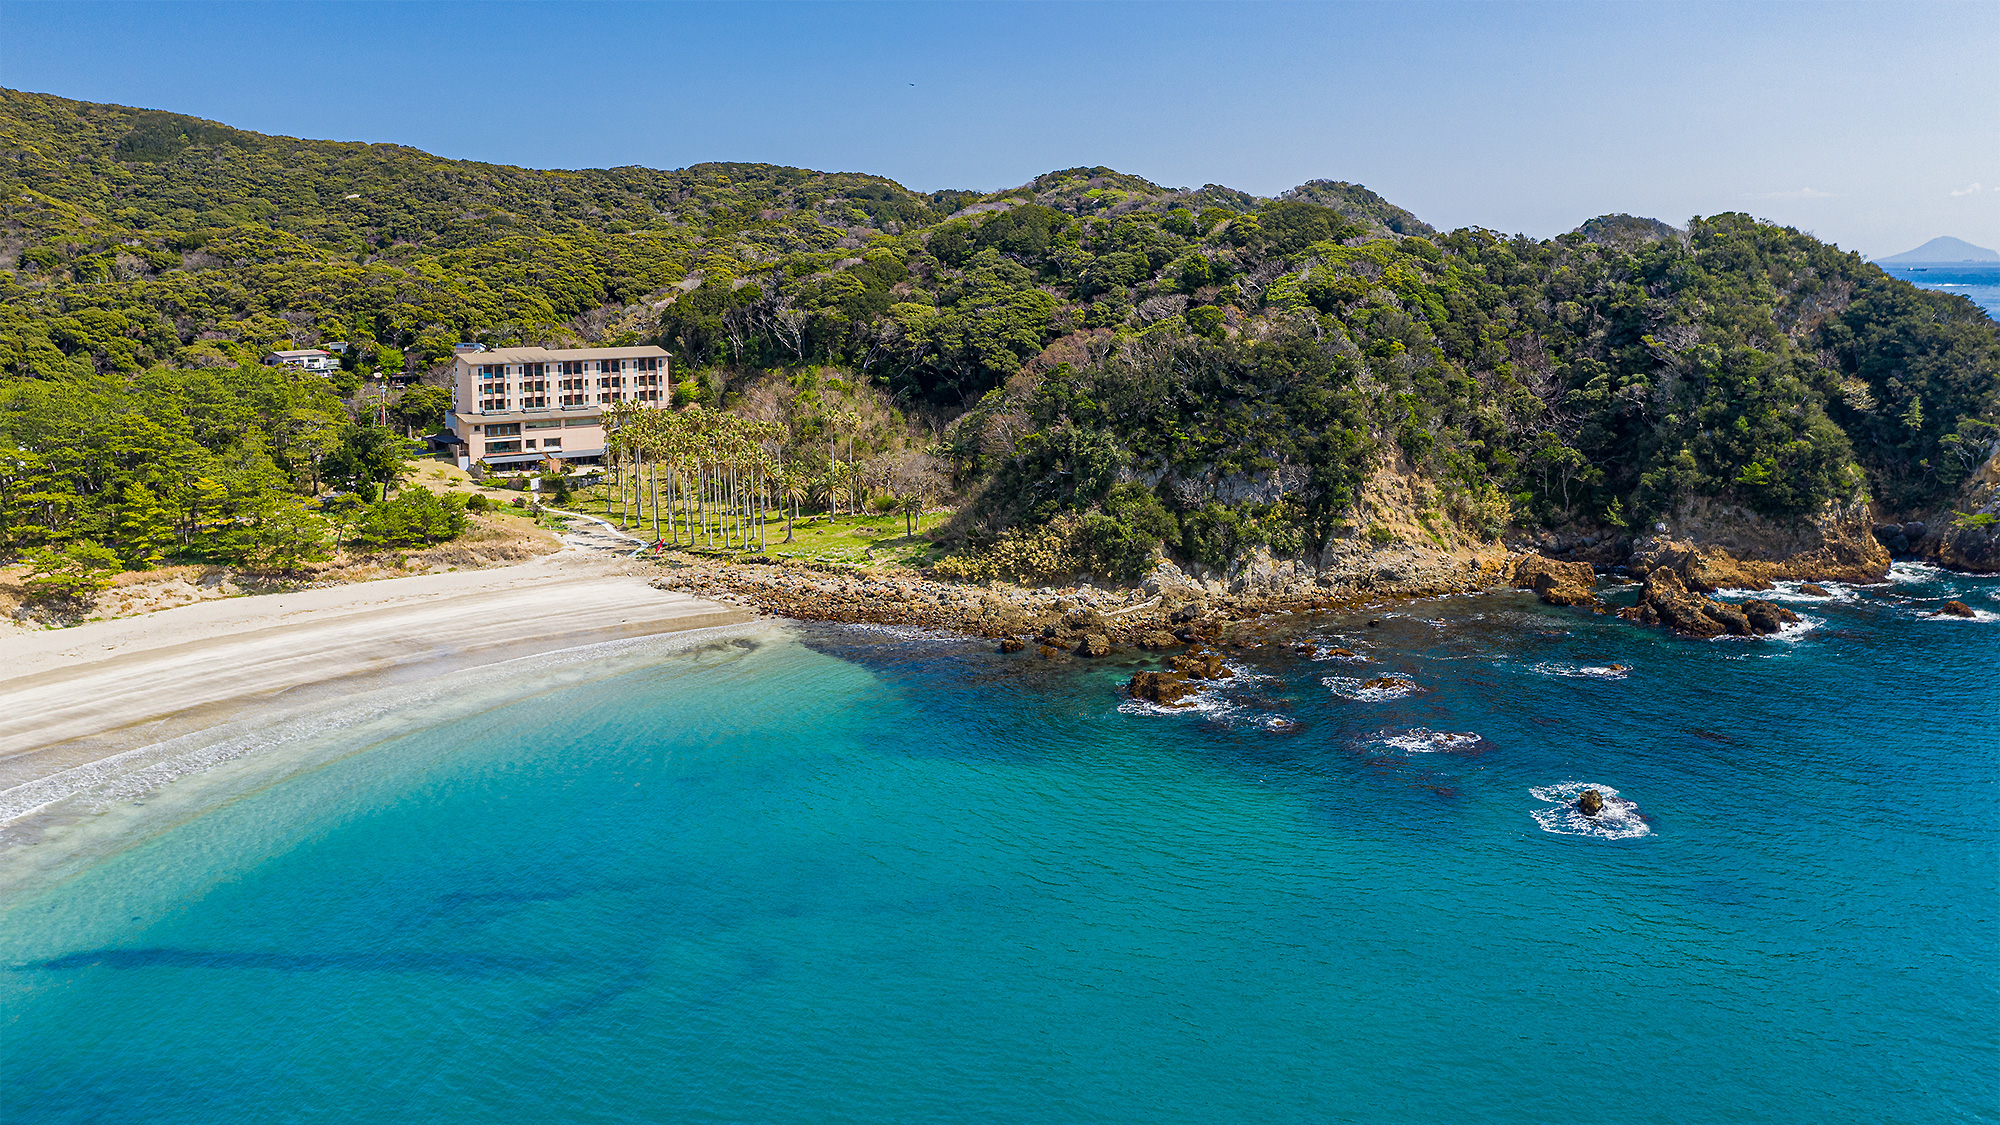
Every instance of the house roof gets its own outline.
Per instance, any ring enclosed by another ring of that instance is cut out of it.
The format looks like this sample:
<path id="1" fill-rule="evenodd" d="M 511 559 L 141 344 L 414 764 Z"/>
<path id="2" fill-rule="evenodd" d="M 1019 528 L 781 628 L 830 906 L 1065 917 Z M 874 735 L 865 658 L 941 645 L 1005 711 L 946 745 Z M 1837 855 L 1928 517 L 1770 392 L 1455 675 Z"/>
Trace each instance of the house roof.
<path id="1" fill-rule="evenodd" d="M 455 358 L 471 364 L 555 362 L 565 361 L 640 358 L 654 357 L 667 359 L 669 352 L 657 346 L 643 346 L 567 349 L 547 349 L 539 347 L 521 347 L 501 348 L 475 353 L 458 353 Z"/>

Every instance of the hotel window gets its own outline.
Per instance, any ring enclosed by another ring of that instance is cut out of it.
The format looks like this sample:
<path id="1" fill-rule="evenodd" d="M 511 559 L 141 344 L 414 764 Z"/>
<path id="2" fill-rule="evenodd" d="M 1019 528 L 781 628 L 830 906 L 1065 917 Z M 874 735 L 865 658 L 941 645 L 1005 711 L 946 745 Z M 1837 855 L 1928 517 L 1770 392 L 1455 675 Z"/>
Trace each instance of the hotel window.
<path id="1" fill-rule="evenodd" d="M 541 440 L 543 449 L 560 449 L 562 445 L 562 439 L 552 437 Z"/>
<path id="2" fill-rule="evenodd" d="M 484 451 L 489 454 L 512 453 L 521 451 L 521 442 L 517 439 L 507 441 L 488 441 L 484 443 Z"/>

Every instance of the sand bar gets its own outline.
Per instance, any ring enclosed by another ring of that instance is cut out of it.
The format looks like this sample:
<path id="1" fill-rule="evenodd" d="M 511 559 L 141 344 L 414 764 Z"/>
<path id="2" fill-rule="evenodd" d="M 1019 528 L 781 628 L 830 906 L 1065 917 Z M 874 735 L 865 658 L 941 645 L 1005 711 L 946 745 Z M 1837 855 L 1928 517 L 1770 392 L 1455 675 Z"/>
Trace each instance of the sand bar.
<path id="1" fill-rule="evenodd" d="M 140 616 L 0 637 L 0 793 L 138 745 L 248 714 L 280 697 L 360 688 L 600 641 L 727 625 L 750 619 L 743 609 L 650 587 L 641 568 L 612 551 L 580 549 L 574 542 L 569 550 L 516 566 L 389 579 L 298 592 L 210 601 Z"/>

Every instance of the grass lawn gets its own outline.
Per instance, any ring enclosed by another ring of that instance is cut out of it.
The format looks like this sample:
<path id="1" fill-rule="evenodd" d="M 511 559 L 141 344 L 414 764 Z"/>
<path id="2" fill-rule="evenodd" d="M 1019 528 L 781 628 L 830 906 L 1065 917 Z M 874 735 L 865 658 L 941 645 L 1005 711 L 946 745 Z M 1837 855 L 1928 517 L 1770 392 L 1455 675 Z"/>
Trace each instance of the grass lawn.
<path id="1" fill-rule="evenodd" d="M 908 536 L 903 514 L 843 516 L 831 521 L 823 514 L 808 515 L 793 524 L 793 542 L 785 544 L 785 521 L 774 513 L 766 525 L 767 554 L 774 558 L 795 558 L 822 563 L 851 566 L 892 565 L 915 567 L 928 565 L 936 556 L 932 545 L 921 533 L 937 528 L 952 516 L 949 511 L 931 511 L 922 516 L 917 537 Z M 602 489 L 593 489 L 589 495 L 579 493 L 573 510 L 604 516 Z M 652 518 L 649 508 L 642 519 L 636 517 L 629 529 L 643 537 L 651 534 Z M 614 505 L 612 523 L 619 523 Z M 662 534 L 666 531 L 662 512 Z"/>

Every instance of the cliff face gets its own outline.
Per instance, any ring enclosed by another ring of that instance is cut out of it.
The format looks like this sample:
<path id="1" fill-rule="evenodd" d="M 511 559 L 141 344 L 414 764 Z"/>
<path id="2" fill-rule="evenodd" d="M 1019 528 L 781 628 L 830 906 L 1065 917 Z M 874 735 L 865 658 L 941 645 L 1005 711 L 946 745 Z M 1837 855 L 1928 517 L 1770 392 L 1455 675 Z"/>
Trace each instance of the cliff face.
<path id="1" fill-rule="evenodd" d="M 1634 540 L 1626 565 L 1635 574 L 1643 575 L 1659 568 L 1677 573 L 1691 590 L 1706 593 L 1721 589 L 1767 589 L 1776 578 L 1863 583 L 1879 581 L 1888 573 L 1891 552 L 1876 538 L 1865 508 L 1832 505 L 1810 521 L 1773 521 L 1731 506 L 1697 502 L 1681 505 L 1671 521 L 1656 524 L 1654 534 Z"/>

